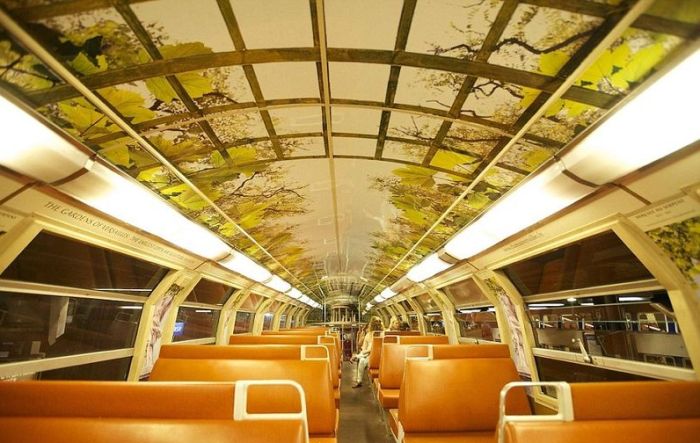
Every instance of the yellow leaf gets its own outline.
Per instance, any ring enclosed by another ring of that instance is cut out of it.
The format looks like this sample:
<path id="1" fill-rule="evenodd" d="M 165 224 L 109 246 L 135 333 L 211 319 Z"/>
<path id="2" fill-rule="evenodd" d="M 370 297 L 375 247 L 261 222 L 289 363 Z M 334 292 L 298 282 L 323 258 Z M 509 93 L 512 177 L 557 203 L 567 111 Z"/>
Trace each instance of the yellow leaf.
<path id="1" fill-rule="evenodd" d="M 176 93 L 165 78 L 161 77 L 152 77 L 145 80 L 146 85 L 150 92 L 159 100 L 166 103 L 169 103 L 178 98 Z"/>
<path id="2" fill-rule="evenodd" d="M 563 66 L 567 63 L 571 56 L 564 51 L 552 51 L 554 52 L 546 53 L 541 55 L 539 61 L 539 68 L 540 72 L 547 75 L 554 76 L 558 73 L 562 66 Z"/>
<path id="3" fill-rule="evenodd" d="M 100 95 L 106 100 L 124 116 L 130 118 L 132 123 L 138 123 L 150 120 L 155 117 L 155 113 L 144 106 L 145 100 L 140 94 L 131 91 L 119 89 L 116 87 L 107 87 L 99 90 Z"/>
<path id="4" fill-rule="evenodd" d="M 452 151 L 448 151 L 440 149 L 435 154 L 431 162 L 431 165 L 441 168 L 454 171 L 467 170 L 471 170 L 472 168 L 465 167 L 464 165 L 470 165 L 477 161 L 475 157 L 465 154 Z"/>

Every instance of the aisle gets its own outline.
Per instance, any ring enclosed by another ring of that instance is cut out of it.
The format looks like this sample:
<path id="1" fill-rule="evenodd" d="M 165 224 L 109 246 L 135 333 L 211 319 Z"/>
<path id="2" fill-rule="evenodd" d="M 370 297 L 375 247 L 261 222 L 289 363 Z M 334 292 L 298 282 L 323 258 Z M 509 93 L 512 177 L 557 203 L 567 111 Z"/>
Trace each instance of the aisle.
<path id="1" fill-rule="evenodd" d="M 340 418 L 338 438 L 338 443 L 393 443 L 394 441 L 387 429 L 382 419 L 376 402 L 372 397 L 372 392 L 366 377 L 361 388 L 352 389 L 352 379 L 356 365 L 347 362 L 343 363 L 341 394 Z"/>

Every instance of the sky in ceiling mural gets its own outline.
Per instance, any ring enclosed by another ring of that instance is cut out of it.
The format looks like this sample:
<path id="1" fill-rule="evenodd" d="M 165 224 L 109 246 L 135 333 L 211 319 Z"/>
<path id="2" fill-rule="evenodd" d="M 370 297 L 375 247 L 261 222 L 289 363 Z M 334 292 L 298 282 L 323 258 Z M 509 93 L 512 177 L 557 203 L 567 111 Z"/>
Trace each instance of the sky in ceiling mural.
<path id="1" fill-rule="evenodd" d="M 369 0 L 155 0 L 64 0 L 0 0 L 5 10 L 142 136 L 152 150 L 168 160 L 160 161 L 2 29 L 0 33 L 0 80 L 5 88 L 34 106 L 38 112 L 181 210 L 292 283 L 319 296 L 348 291 L 366 298 L 390 284 L 562 149 L 575 136 L 598 119 L 698 33 L 700 5 L 694 0 L 658 0 L 581 72 L 572 87 L 538 115 L 548 98 L 606 38 L 634 1 Z M 202 199 L 193 187 L 202 191 L 217 207 Z M 172 172 L 175 168 L 187 177 L 183 182 Z"/>

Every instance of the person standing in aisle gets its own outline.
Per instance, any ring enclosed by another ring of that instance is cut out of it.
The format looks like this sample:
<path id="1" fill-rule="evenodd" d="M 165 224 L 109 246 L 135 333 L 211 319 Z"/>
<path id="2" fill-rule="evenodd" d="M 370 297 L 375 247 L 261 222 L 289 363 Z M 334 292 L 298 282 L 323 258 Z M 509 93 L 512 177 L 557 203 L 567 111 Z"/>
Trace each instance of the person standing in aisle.
<path id="1" fill-rule="evenodd" d="M 375 317 L 370 320 L 367 332 L 362 343 L 359 353 L 352 358 L 357 361 L 357 366 L 353 384 L 352 387 L 355 388 L 362 386 L 362 381 L 368 365 L 369 356 L 372 348 L 373 339 L 375 331 L 383 331 L 383 326 L 381 320 Z"/>

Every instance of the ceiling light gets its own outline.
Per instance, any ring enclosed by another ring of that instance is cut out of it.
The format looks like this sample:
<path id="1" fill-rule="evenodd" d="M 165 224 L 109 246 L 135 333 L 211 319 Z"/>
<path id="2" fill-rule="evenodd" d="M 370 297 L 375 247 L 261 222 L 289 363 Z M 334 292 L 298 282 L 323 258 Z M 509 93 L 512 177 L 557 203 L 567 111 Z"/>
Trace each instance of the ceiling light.
<path id="1" fill-rule="evenodd" d="M 284 293 L 290 290 L 292 284 L 290 284 L 281 278 L 275 275 L 274 275 L 268 280 L 262 283 L 275 291 Z"/>
<path id="2" fill-rule="evenodd" d="M 382 296 L 381 294 L 377 294 L 379 295 L 375 296 L 373 300 L 376 302 L 374 303 L 380 303 L 385 300 Z"/>
<path id="3" fill-rule="evenodd" d="M 246 256 L 236 251 L 234 251 L 232 255 L 220 261 L 221 264 L 229 269 L 250 279 L 257 282 L 261 282 L 267 280 L 271 277 L 271 273 L 266 269 L 255 262 Z"/>
<path id="4" fill-rule="evenodd" d="M 573 303 L 577 301 L 578 300 L 574 297 L 570 297 L 566 299 L 568 300 L 566 301 Z"/>
<path id="5" fill-rule="evenodd" d="M 294 299 L 296 299 L 298 300 L 303 294 L 297 289 L 293 287 L 287 292 L 287 294 L 288 296 Z"/>
<path id="6" fill-rule="evenodd" d="M 563 303 L 531 303 L 533 304 L 528 304 L 528 307 L 542 308 L 553 307 L 562 307 L 566 305 Z"/>
<path id="7" fill-rule="evenodd" d="M 195 312 L 198 313 L 210 313 L 213 311 L 206 309 L 196 309 Z"/>
<path id="8" fill-rule="evenodd" d="M 389 299 L 395 296 L 396 294 L 390 287 L 386 287 L 379 295 L 385 300 Z"/>
<path id="9" fill-rule="evenodd" d="M 440 259 L 437 254 L 434 253 L 426 258 L 422 262 L 410 269 L 406 276 L 410 280 L 414 282 L 421 282 L 452 266 L 451 264 Z"/>
<path id="10" fill-rule="evenodd" d="M 700 126 L 697 120 L 697 105 L 700 100 L 700 89 L 697 80 L 700 75 L 700 49 L 696 51 L 616 111 L 571 151 L 562 157 L 562 161 L 568 170 L 584 179 L 597 184 L 604 184 L 615 180 L 696 141 L 700 138 Z"/>
<path id="11" fill-rule="evenodd" d="M 580 304 L 583 306 L 594 306 L 594 303 L 590 302 L 584 302 Z"/>
<path id="12" fill-rule="evenodd" d="M 593 191 L 595 189 L 584 185 L 562 174 L 563 168 L 557 162 L 520 186 L 500 200 L 478 220 L 459 233 L 446 244 L 445 249 L 448 254 L 459 259 L 466 259 L 482 251 L 504 239 L 563 209 Z"/>
<path id="13" fill-rule="evenodd" d="M 92 163 L 88 168 L 88 172 L 73 180 L 57 186 L 58 189 L 92 207 L 145 231 L 160 237 L 169 242 L 198 255 L 210 259 L 215 259 L 229 253 L 230 249 L 220 238 L 207 229 L 188 219 L 158 196 L 137 183 L 125 177 L 106 166 L 99 163 Z"/>
<path id="14" fill-rule="evenodd" d="M 477 313 L 481 312 L 481 309 L 459 309 L 458 311 L 463 314 L 470 314 Z"/>
<path id="15" fill-rule="evenodd" d="M 630 302 L 647 301 L 648 299 L 643 297 L 635 296 L 621 296 L 617 298 L 619 302 Z"/>
<path id="16" fill-rule="evenodd" d="M 4 97 L 0 96 L 0 119 L 3 123 L 3 139 L 0 151 L 0 164 L 17 172 L 48 183 L 54 182 L 70 175 L 82 169 L 90 157 L 67 141 L 61 136 L 16 105 Z"/>

